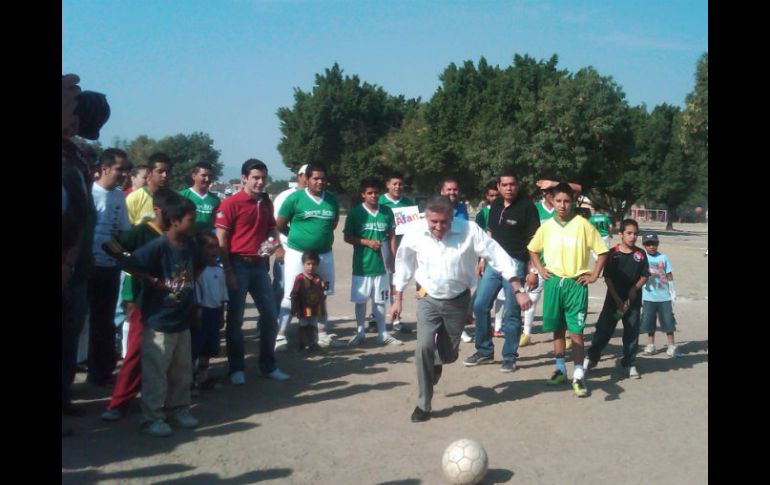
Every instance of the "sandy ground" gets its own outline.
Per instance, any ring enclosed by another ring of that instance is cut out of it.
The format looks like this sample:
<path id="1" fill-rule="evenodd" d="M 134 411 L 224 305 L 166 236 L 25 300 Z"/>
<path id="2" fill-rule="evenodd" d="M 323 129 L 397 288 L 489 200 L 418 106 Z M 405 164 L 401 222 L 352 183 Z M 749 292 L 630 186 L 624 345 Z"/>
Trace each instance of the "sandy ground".
<path id="1" fill-rule="evenodd" d="M 620 329 L 607 347 L 599 365 L 587 375 L 590 398 L 578 400 L 567 385 L 554 390 L 544 384 L 553 367 L 551 338 L 535 327 L 534 344 L 521 349 L 517 372 L 505 374 L 498 372 L 502 339 L 495 339 L 496 364 L 465 368 L 460 361 L 446 366 L 433 400 L 434 418 L 422 424 L 409 421 L 417 396 L 414 362 L 414 334 L 403 336 L 405 346 L 379 348 L 372 337 L 362 348 L 327 351 L 309 358 L 293 350 L 279 355 L 279 366 L 293 378 L 281 384 L 256 375 L 255 309 L 251 304 L 246 318 L 247 384 L 238 388 L 226 382 L 226 360 L 216 358 L 213 370 L 223 384 L 194 400 L 193 413 L 202 421 L 198 430 L 176 430 L 171 438 L 153 438 L 139 432 L 138 402 L 129 416 L 118 423 L 103 423 L 98 416 L 108 401 L 108 390 L 88 386 L 78 374 L 73 396 L 88 409 L 88 416 L 63 419 L 77 434 L 62 440 L 62 483 L 196 483 L 379 484 L 424 485 L 444 483 L 440 466 L 443 449 L 455 439 L 470 438 L 481 442 L 489 455 L 489 470 L 482 483 L 557 484 L 703 484 L 708 482 L 708 257 L 704 256 L 708 235 L 706 224 L 675 224 L 676 232 L 665 232 L 661 223 L 642 223 L 642 232 L 658 231 L 662 250 L 672 261 L 679 300 L 675 305 L 682 357 L 670 360 L 663 351 L 651 357 L 640 354 L 637 363 L 642 380 L 621 379 L 614 365 L 621 352 Z M 340 232 L 335 241 L 337 294 L 327 300 L 335 332 L 345 341 L 353 335 L 355 325 L 349 297 L 351 246 L 344 243 Z M 591 287 L 587 337 L 589 342 L 606 291 L 601 280 Z M 403 322 L 414 324 L 416 307 L 412 286 L 406 300 Z M 460 360 L 475 352 L 473 343 L 461 345 Z M 666 336 L 658 333 L 656 340 L 661 348 Z"/>

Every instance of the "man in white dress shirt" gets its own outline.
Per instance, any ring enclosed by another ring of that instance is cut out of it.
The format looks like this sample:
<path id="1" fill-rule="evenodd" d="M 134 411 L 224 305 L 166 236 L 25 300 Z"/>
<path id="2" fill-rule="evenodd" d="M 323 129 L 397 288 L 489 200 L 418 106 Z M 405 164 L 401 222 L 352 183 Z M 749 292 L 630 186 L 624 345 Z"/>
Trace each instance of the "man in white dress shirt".
<path id="1" fill-rule="evenodd" d="M 417 223 L 406 232 L 396 255 L 394 280 L 395 295 L 391 310 L 392 318 L 397 319 L 400 315 L 404 289 L 413 275 L 421 289 L 418 295 L 416 360 L 419 393 L 418 404 L 410 418 L 414 423 L 430 419 L 433 388 L 441 376 L 443 364 L 457 361 L 461 333 L 466 322 L 470 299 L 470 288 L 476 281 L 475 267 L 479 257 L 484 258 L 511 283 L 517 300 L 523 310 L 532 305 L 527 295 L 517 292 L 523 285 L 516 277 L 516 263 L 498 243 L 492 239 L 475 223 L 453 218 L 454 205 L 446 196 L 434 196 L 426 203 L 425 220 Z"/>

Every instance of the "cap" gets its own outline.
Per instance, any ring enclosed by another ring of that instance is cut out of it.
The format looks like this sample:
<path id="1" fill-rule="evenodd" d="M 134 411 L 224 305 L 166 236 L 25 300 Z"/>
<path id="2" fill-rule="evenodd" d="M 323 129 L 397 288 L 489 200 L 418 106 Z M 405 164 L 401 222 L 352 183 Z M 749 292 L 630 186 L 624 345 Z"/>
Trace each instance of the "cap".
<path id="1" fill-rule="evenodd" d="M 646 234 L 648 235 L 644 235 L 642 240 L 643 246 L 644 244 L 653 243 L 658 243 L 659 241 L 658 236 L 655 234 Z"/>
<path id="2" fill-rule="evenodd" d="M 305 164 L 301 166 L 297 172 L 297 175 L 305 175 L 306 170 L 308 166 L 308 164 Z"/>
<path id="3" fill-rule="evenodd" d="M 83 138 L 96 141 L 99 137 L 99 132 L 110 117 L 110 108 L 105 95 L 101 93 L 90 91 L 83 91 L 78 97 L 78 103 L 75 109 L 75 114 L 79 115 L 79 126 L 78 135 Z"/>

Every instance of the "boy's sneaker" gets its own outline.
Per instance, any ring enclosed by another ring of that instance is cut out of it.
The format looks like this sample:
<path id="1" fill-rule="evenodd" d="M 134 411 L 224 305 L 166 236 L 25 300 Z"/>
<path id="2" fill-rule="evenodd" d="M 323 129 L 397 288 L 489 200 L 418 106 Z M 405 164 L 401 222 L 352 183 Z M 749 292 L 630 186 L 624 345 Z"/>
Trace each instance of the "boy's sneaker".
<path id="1" fill-rule="evenodd" d="M 575 393 L 579 397 L 585 397 L 588 395 L 588 391 L 585 385 L 585 379 L 577 379 L 572 381 L 572 387 Z"/>
<path id="2" fill-rule="evenodd" d="M 516 367 L 515 362 L 511 360 L 503 360 L 503 361 L 500 368 L 500 372 L 507 373 L 515 372 L 514 371 Z"/>
<path id="3" fill-rule="evenodd" d="M 632 379 L 640 379 L 641 377 L 635 366 L 631 366 L 627 368 L 627 376 Z"/>
<path id="4" fill-rule="evenodd" d="M 526 334 L 522 333 L 522 334 L 519 341 L 519 347 L 523 347 L 529 345 L 531 342 L 531 338 L 529 334 Z"/>
<path id="5" fill-rule="evenodd" d="M 101 414 L 101 420 L 111 422 L 117 421 L 123 417 L 123 413 L 121 412 L 119 408 L 114 408 L 112 409 L 108 409 Z"/>
<path id="6" fill-rule="evenodd" d="M 355 336 L 348 342 L 348 346 L 355 346 L 362 345 L 365 341 L 366 338 L 365 333 L 361 332 L 357 332 Z"/>
<path id="7" fill-rule="evenodd" d="M 163 419 L 158 419 L 151 422 L 144 428 L 144 432 L 152 436 L 159 437 L 169 437 L 172 433 L 172 429 Z"/>
<path id="8" fill-rule="evenodd" d="M 596 367 L 597 365 L 597 361 L 595 361 L 591 360 L 587 355 L 584 359 L 583 366 L 586 371 L 587 371 Z"/>
<path id="9" fill-rule="evenodd" d="M 461 336 L 461 340 L 466 343 L 468 343 L 472 342 L 473 339 L 472 338 L 465 330 L 463 330 Z"/>
<path id="10" fill-rule="evenodd" d="M 172 422 L 180 427 L 185 428 L 193 428 L 199 426 L 199 421 L 189 413 L 191 412 L 187 409 L 183 409 L 172 416 Z"/>
<path id="11" fill-rule="evenodd" d="M 666 353 L 668 356 L 672 358 L 678 357 L 682 354 L 678 351 L 678 346 L 676 345 L 669 345 L 667 348 Z"/>
<path id="12" fill-rule="evenodd" d="M 275 380 L 279 381 L 283 381 L 287 380 L 291 377 L 276 367 L 272 372 L 264 374 L 263 372 L 262 376 L 264 377 Z"/>
<path id="13" fill-rule="evenodd" d="M 345 344 L 336 340 L 332 334 L 328 334 L 323 336 L 319 334 L 318 339 L 318 345 L 322 348 L 328 348 L 326 347 L 334 348 L 338 348 L 345 347 Z"/>
<path id="14" fill-rule="evenodd" d="M 477 365 L 484 362 L 493 362 L 493 355 L 483 355 L 477 352 L 467 358 L 463 361 L 464 365 L 469 367 Z"/>
<path id="15" fill-rule="evenodd" d="M 558 385 L 563 383 L 567 381 L 567 379 L 566 375 L 561 372 L 561 371 L 557 369 L 547 381 L 547 385 Z"/>
<path id="16" fill-rule="evenodd" d="M 230 380 L 232 384 L 237 385 L 241 385 L 245 384 L 245 373 L 242 371 L 236 371 L 230 375 Z"/>
<path id="17" fill-rule="evenodd" d="M 654 344 L 647 344 L 644 348 L 644 352 L 642 352 L 646 355 L 654 355 L 656 352 L 656 348 Z"/>
<path id="18" fill-rule="evenodd" d="M 277 352 L 287 351 L 288 349 L 288 342 L 286 337 L 284 336 L 277 336 L 276 339 L 275 345 L 275 349 L 273 349 Z"/>
<path id="19" fill-rule="evenodd" d="M 387 335 L 380 335 L 378 338 L 378 342 L 382 345 L 389 345 L 398 346 L 403 345 L 403 342 L 389 334 L 385 334 Z"/>

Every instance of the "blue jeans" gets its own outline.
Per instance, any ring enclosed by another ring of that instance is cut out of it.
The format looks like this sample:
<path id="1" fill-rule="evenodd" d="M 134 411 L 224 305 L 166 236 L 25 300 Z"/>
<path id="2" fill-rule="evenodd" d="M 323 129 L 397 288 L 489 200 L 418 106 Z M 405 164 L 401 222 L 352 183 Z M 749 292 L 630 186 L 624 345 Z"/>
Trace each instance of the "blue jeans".
<path id="1" fill-rule="evenodd" d="M 259 370 L 263 373 L 269 373 L 276 369 L 274 353 L 274 348 L 277 331 L 277 314 L 274 295 L 266 264 L 250 264 L 237 259 L 231 255 L 231 263 L 237 282 L 237 289 L 229 289 L 229 309 L 227 313 L 226 330 L 226 340 L 229 374 L 244 370 L 244 344 L 242 328 L 247 293 L 250 294 L 260 314 L 260 343 Z"/>
<path id="2" fill-rule="evenodd" d="M 489 323 L 489 312 L 501 288 L 505 289 L 506 296 L 503 317 L 503 325 L 501 329 L 504 335 L 504 342 L 502 354 L 502 359 L 516 362 L 518 343 L 521 329 L 521 311 L 518 303 L 513 295 L 511 283 L 487 263 L 482 277 L 477 286 L 475 298 L 473 304 L 473 309 L 475 320 L 475 346 L 478 354 L 491 356 L 495 353 Z M 526 274 L 527 263 L 522 261 L 513 259 L 518 264 L 517 277 L 523 285 Z"/>

